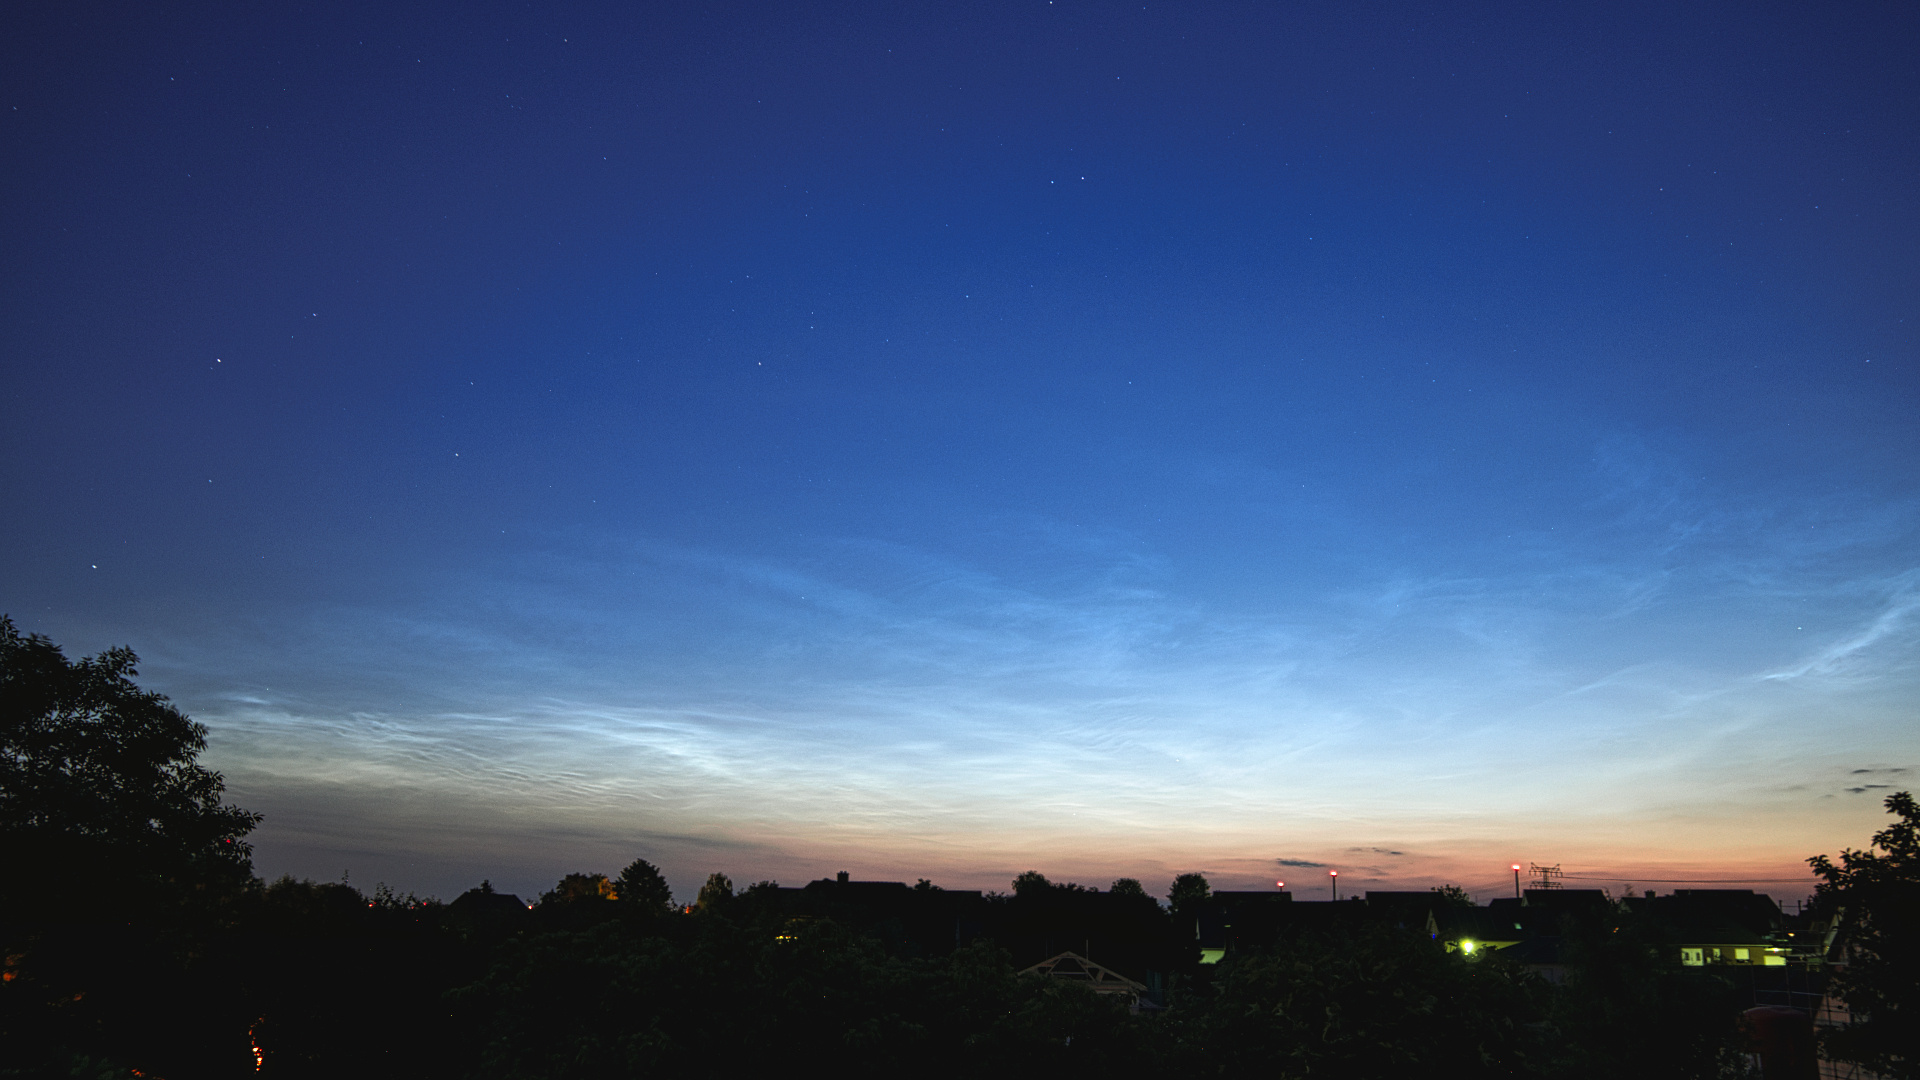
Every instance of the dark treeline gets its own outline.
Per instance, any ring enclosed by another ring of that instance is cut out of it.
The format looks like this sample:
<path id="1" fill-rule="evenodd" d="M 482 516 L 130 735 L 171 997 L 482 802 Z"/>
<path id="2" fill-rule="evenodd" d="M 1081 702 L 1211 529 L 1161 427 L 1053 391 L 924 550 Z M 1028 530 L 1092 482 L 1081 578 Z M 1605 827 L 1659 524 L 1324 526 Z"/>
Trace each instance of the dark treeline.
<path id="1" fill-rule="evenodd" d="M 1737 1065 L 1739 1001 L 1716 975 L 1661 961 L 1659 929 L 1609 917 L 1569 926 L 1581 975 L 1557 986 L 1493 955 L 1469 960 L 1359 904 L 1342 924 L 1282 935 L 1211 965 L 1200 964 L 1190 925 L 1145 896 L 1116 928 L 1112 893 L 1048 886 L 982 899 L 967 940 L 932 941 L 905 920 L 847 906 L 835 913 L 796 915 L 790 891 L 759 885 L 732 896 L 708 894 L 691 913 L 556 889 L 534 905 L 427 901 L 286 878 L 214 898 L 219 912 L 197 927 L 166 925 L 149 911 L 97 907 L 45 937 L 8 996 L 33 988 L 41 1009 L 9 1008 L 6 1036 L 18 1075 L 126 1075 L 126 1065 L 166 1077 L 254 1074 L 282 1076 L 548 1077 L 729 1074 L 819 1060 L 856 1073 L 1051 1073 L 1063 1068 L 1170 1069 L 1205 1075 L 1394 1076 L 1434 1070 L 1460 1076 L 1717 1076 Z M 1163 1010 L 1097 994 L 1074 982 L 1017 973 L 1046 932 L 1096 934 L 1131 935 L 1136 958 L 1164 949 Z"/>
<path id="2" fill-rule="evenodd" d="M 570 874 L 530 905 L 483 884 L 449 903 L 334 883 L 256 878 L 244 839 L 259 819 L 222 801 L 220 778 L 197 764 L 206 731 L 132 681 L 134 656 L 122 649 L 79 661 L 0 621 L 0 1077 L 546 1077 L 709 1076 L 812 1066 L 850 1074 L 1031 1075 L 1098 1070 L 1204 1076 L 1708 1077 L 1737 1075 L 1744 1066 L 1739 993 L 1717 972 L 1679 964 L 1676 938 L 1647 905 L 1600 903 L 1553 913 L 1558 957 L 1550 972 L 1491 951 L 1450 951 L 1409 901 L 1284 905 L 1288 918 L 1242 918 L 1196 874 L 1175 879 L 1163 905 L 1130 879 L 1100 891 L 1024 873 L 1005 895 L 830 878 L 796 889 L 765 882 L 738 890 L 718 873 L 682 908 L 644 858 L 615 875 Z M 1904 794 L 1888 801 L 1904 822 L 1874 838 L 1887 855 L 1844 851 L 1822 894 L 1888 962 L 1861 963 L 1853 992 L 1891 1023 L 1855 1025 L 1859 1054 L 1891 1075 L 1909 1075 L 1913 1054 L 1902 1020 L 1910 1003 L 1916 812 Z M 1023 970 L 1070 951 L 1119 973 L 1122 990 Z M 1221 956 L 1202 956 L 1201 930 L 1231 937 Z M 1430 907 L 1462 904 L 1458 892 L 1434 891 Z"/>
<path id="3" fill-rule="evenodd" d="M 544 919 L 589 924 L 539 930 L 547 900 L 533 910 L 525 936 L 503 943 L 482 979 L 451 991 L 454 1022 L 476 1025 L 479 1073 L 506 1076 L 560 1076 L 579 1068 L 621 1076 L 660 1070 L 698 1073 L 819 1061 L 860 1072 L 1057 1074 L 1059 1070 L 1173 1071 L 1210 1075 L 1712 1076 L 1737 1066 L 1737 1006 L 1727 985 L 1702 971 L 1658 963 L 1654 931 L 1605 918 L 1566 928 L 1579 940 L 1585 977 L 1558 987 L 1492 956 L 1475 962 L 1447 952 L 1423 933 L 1354 905 L 1352 919 L 1274 937 L 1215 964 L 1201 964 L 1186 904 L 1166 910 L 1149 898 L 1038 883 L 982 900 L 973 939 L 934 947 L 879 910 L 846 905 L 834 916 L 794 915 L 807 899 L 765 886 L 708 901 L 685 917 L 628 914 L 617 901 L 580 900 Z M 1159 1008 L 1132 1009 L 1122 996 L 1101 997 L 1077 983 L 1015 973 L 1072 937 L 1100 957 L 1106 949 L 1142 963 L 1168 963 Z"/>

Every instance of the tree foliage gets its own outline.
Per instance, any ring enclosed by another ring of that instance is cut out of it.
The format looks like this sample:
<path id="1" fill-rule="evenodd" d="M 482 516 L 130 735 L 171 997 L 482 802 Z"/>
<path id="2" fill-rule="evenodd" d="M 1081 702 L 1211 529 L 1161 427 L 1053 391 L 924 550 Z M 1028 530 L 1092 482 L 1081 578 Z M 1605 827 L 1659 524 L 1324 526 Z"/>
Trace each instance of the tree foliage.
<path id="1" fill-rule="evenodd" d="M 124 647 L 72 662 L 48 638 L 20 633 L 10 619 L 0 615 L 0 952 L 7 974 L 0 986 L 0 1042 L 9 1058 L 41 1073 L 63 1069 L 60 1061 L 100 1060 L 187 1076 L 244 1052 L 244 1024 L 218 1004 L 232 995 L 232 981 L 220 977 L 209 958 L 257 888 L 245 839 L 260 816 L 224 803 L 222 777 L 197 763 L 207 732 L 161 696 L 134 685 L 137 657 Z"/>
<path id="2" fill-rule="evenodd" d="M 1205 903 L 1211 894 L 1210 886 L 1206 878 L 1201 873 L 1184 873 L 1175 877 L 1168 892 L 1170 909 L 1176 914 L 1184 915 Z"/>
<path id="3" fill-rule="evenodd" d="M 1884 807 L 1899 820 L 1874 834 L 1869 850 L 1843 849 L 1837 864 L 1823 854 L 1808 860 L 1820 881 L 1816 888 L 1817 900 L 1839 924 L 1845 951 L 1844 960 L 1834 977 L 1834 988 L 1853 1014 L 1853 1023 L 1825 1037 L 1828 1055 L 1892 1077 L 1920 1078 L 1920 965 L 1920 808 L 1909 791 L 1888 795 Z"/>
<path id="4" fill-rule="evenodd" d="M 607 923 L 576 933 L 541 935 L 507 942 L 486 976 L 454 995 L 457 1008 L 481 1041 L 480 1075 L 508 1078 L 727 1076 L 791 1070 L 798 1061 L 846 1075 L 1053 1075 L 1116 1071 L 1138 1064 L 1149 1030 L 1128 1018 L 1125 1006 L 1059 980 L 1017 975 L 1008 955 L 988 942 L 977 942 L 937 959 L 905 959 L 825 918 L 796 925 L 758 919 L 740 909 L 724 918 L 677 919 L 648 932 L 637 924 Z"/>
<path id="5" fill-rule="evenodd" d="M 1178 1046 L 1198 1053 L 1212 1076 L 1344 1077 L 1424 1076 L 1477 1077 L 1538 1075 L 1544 1041 L 1537 1025 L 1544 1015 L 1541 985 L 1502 963 L 1467 963 L 1430 940 L 1381 927 L 1370 927 L 1358 934 L 1294 936 L 1223 963 L 1211 988 L 1168 1013 Z"/>
<path id="6" fill-rule="evenodd" d="M 1018 974 L 1011 954 L 984 938 L 937 956 L 913 956 L 829 918 L 791 920 L 775 902 L 756 907 L 749 889 L 719 917 L 607 921 L 573 932 L 525 935 L 503 942 L 486 974 L 454 996 L 479 1055 L 478 1075 L 505 1077 L 736 1075 L 818 1060 L 847 1075 L 1044 1076 L 1110 1072 L 1119 1075 L 1587 1078 L 1622 1076 L 1707 1078 L 1722 1074 L 1738 1008 L 1720 1008 L 1719 988 L 1658 959 L 1645 940 L 1606 933 L 1592 959 L 1601 968 L 1579 989 L 1556 987 L 1495 956 L 1471 959 L 1384 923 L 1359 923 L 1341 932 L 1296 934 L 1233 955 L 1181 992 L 1160 1016 L 1129 1016 L 1124 1000 L 1098 997 L 1072 982 Z M 1085 899 L 1055 890 L 1004 901 L 1013 905 Z"/>
<path id="7" fill-rule="evenodd" d="M 734 897 L 734 889 L 730 878 L 723 873 L 715 872 L 710 875 L 697 894 L 695 905 L 697 911 L 708 912 L 721 908 Z"/>
<path id="8" fill-rule="evenodd" d="M 659 868 L 643 858 L 635 860 L 622 870 L 614 883 L 618 901 L 632 910 L 650 915 L 670 912 L 674 908 L 671 891 Z"/>
<path id="9" fill-rule="evenodd" d="M 9 617 L 0 616 L 0 832 L 15 840 L 41 840 L 115 848 L 146 857 L 221 861 L 236 866 L 247 866 L 250 850 L 243 840 L 261 817 L 222 802 L 223 778 L 195 761 L 206 745 L 206 728 L 185 716 L 162 695 L 142 690 L 132 682 L 138 657 L 124 646 L 78 661 L 68 661 L 59 647 L 41 635 L 20 635 Z"/>
<path id="10" fill-rule="evenodd" d="M 1013 892 L 1016 896 L 1040 893 L 1052 888 L 1052 884 L 1044 874 L 1036 870 L 1028 870 L 1020 874 L 1012 881 L 1011 885 Z"/>
<path id="11" fill-rule="evenodd" d="M 539 901 L 543 904 L 564 904 L 610 900 L 615 899 L 616 887 L 603 873 L 569 873 L 557 882 L 554 888 L 542 894 Z"/>
<path id="12" fill-rule="evenodd" d="M 1724 976 L 1708 968 L 1682 966 L 1670 929 L 1652 916 L 1624 914 L 1602 909 L 1580 914 L 1569 913 L 1561 919 L 1561 958 L 1569 970 L 1562 985 L 1552 988 L 1548 1001 L 1555 1040 L 1550 1072 L 1558 1080 L 1606 1080 L 1626 1076 L 1658 1080 L 1699 1080 L 1746 1075 L 1735 1051 L 1743 1041 L 1736 1028 L 1739 1011 L 1751 1005 Z"/>

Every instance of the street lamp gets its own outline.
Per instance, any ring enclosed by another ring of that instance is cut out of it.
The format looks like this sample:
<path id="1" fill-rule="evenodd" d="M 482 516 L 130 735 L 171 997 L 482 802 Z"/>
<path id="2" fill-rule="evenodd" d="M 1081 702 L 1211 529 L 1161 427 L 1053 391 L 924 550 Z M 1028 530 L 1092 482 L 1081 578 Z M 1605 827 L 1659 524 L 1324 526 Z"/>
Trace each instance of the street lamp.
<path id="1" fill-rule="evenodd" d="M 1338 870 L 1330 870 L 1330 875 L 1332 894 L 1332 899 L 1338 901 Z"/>
<path id="2" fill-rule="evenodd" d="M 1515 886 L 1515 899 L 1520 901 L 1521 895 L 1520 874 L 1521 868 L 1520 864 L 1514 863 L 1510 866 L 1514 874 Z"/>

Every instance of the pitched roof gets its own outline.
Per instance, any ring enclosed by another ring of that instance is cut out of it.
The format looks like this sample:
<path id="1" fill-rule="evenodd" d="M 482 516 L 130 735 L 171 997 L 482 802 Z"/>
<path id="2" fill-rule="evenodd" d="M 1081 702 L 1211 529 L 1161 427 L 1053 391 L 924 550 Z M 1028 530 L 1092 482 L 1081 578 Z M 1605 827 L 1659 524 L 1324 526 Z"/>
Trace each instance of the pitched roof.
<path id="1" fill-rule="evenodd" d="M 1147 991 L 1147 986 L 1093 962 L 1071 951 L 1065 951 L 1022 970 L 1021 974 L 1034 974 L 1080 982 L 1097 993 L 1138 995 Z"/>

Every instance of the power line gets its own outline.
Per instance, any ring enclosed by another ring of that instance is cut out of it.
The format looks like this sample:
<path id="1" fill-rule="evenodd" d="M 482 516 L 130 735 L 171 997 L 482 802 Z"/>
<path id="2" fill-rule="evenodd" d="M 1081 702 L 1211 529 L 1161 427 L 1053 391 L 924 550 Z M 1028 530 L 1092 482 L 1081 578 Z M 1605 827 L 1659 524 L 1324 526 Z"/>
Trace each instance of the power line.
<path id="1" fill-rule="evenodd" d="M 1655 884 L 1668 883 L 1704 883 L 1727 884 L 1782 883 L 1801 883 L 1814 884 L 1809 877 L 1799 877 L 1787 879 L 1750 878 L 1732 879 L 1664 879 L 1646 878 L 1628 874 L 1610 875 L 1596 875 L 1564 874 L 1565 877 L 1587 880 L 1599 880 L 1629 882 L 1643 882 Z"/>
<path id="2" fill-rule="evenodd" d="M 1564 874 L 1568 878 L 1586 880 L 1619 882 L 1625 884 L 1641 883 L 1652 884 L 1757 884 L 1793 883 L 1818 884 L 1806 878 L 1777 879 L 1761 878 L 1723 879 L 1661 879 L 1640 877 L 1633 875 L 1598 875 Z M 1497 892 L 1505 893 L 1511 889 L 1511 882 L 1503 880 L 1487 883 L 1462 883 L 1461 888 L 1470 894 Z"/>

